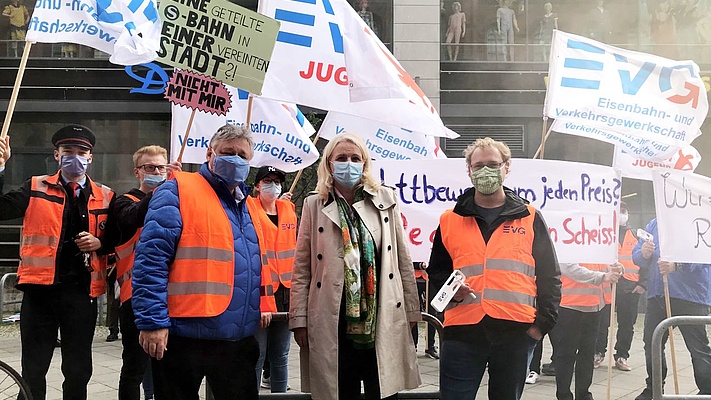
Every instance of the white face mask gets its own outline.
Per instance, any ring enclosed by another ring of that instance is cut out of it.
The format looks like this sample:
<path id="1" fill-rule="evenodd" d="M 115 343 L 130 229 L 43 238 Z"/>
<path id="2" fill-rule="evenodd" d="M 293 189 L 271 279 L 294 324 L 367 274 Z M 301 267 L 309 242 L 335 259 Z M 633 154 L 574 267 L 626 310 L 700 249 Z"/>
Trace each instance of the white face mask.
<path id="1" fill-rule="evenodd" d="M 274 201 L 278 197 L 282 190 L 281 184 L 273 182 L 267 183 L 266 182 L 261 184 L 260 191 L 260 196 L 264 198 L 265 200 L 270 201 Z"/>
<path id="2" fill-rule="evenodd" d="M 619 219 L 619 226 L 626 226 L 627 222 L 628 222 L 629 216 L 627 213 L 623 213 L 625 214 L 620 214 Z"/>

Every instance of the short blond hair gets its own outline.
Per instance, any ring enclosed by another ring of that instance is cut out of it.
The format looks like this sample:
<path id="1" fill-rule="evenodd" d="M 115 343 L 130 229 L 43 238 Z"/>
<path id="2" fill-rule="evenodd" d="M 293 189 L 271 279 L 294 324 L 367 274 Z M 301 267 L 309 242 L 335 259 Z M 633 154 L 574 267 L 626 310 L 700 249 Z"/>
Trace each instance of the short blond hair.
<path id="1" fill-rule="evenodd" d="M 361 138 L 351 133 L 344 133 L 338 135 L 327 144 L 323 151 L 323 154 L 319 165 L 317 171 L 318 180 L 316 189 L 321 199 L 327 200 L 330 192 L 333 187 L 333 176 L 329 164 L 330 158 L 338 144 L 344 141 L 352 143 L 359 148 L 364 164 L 362 177 L 359 185 L 362 185 L 371 190 L 376 190 L 380 187 L 380 183 L 371 175 L 371 168 L 372 164 L 367 146 Z"/>
<path id="2" fill-rule="evenodd" d="M 133 156 L 134 167 L 139 167 L 138 162 L 142 156 L 146 155 L 151 156 L 163 156 L 168 162 L 167 150 L 161 146 L 155 145 L 149 145 L 141 148 L 134 153 Z"/>
<path id="3" fill-rule="evenodd" d="M 504 162 L 508 162 L 511 157 L 511 152 L 508 146 L 503 142 L 495 140 L 489 137 L 483 138 L 478 138 L 463 151 L 463 154 L 466 160 L 467 169 L 471 167 L 471 156 L 474 151 L 479 148 L 483 149 L 491 147 L 496 148 L 501 154 Z"/>

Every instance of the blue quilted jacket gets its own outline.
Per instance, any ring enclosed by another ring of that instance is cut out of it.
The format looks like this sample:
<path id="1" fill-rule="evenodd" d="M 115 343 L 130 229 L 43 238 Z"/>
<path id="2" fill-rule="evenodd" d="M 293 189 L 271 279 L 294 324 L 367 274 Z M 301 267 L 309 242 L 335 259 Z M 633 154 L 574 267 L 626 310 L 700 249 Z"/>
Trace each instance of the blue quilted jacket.
<path id="1" fill-rule="evenodd" d="M 234 289 L 231 301 L 226 311 L 220 315 L 208 318 L 169 318 L 167 303 L 167 290 L 169 266 L 173 260 L 182 229 L 182 220 L 179 209 L 178 185 L 175 180 L 168 180 L 156 190 L 150 202 L 143 230 L 137 245 L 133 270 L 133 292 L 132 303 L 138 330 L 154 330 L 168 327 L 171 334 L 193 338 L 234 341 L 255 334 L 260 317 L 259 301 L 261 278 L 261 266 L 257 236 L 244 200 L 237 203 L 223 181 L 209 171 L 207 164 L 203 164 L 199 172 L 210 184 L 217 194 L 231 223 L 234 239 Z M 246 196 L 251 188 L 242 184 L 241 189 Z"/>

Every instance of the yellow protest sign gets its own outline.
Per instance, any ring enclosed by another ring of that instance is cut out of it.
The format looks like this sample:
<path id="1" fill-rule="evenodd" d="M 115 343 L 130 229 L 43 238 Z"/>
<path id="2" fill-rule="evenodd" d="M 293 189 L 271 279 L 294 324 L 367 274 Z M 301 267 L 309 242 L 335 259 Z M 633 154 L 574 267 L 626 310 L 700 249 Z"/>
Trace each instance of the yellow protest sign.
<path id="1" fill-rule="evenodd" d="M 177 68 L 185 69 L 212 77 L 229 85 L 256 94 L 261 94 L 261 90 L 279 29 L 279 22 L 275 20 L 224 0 L 162 0 L 159 5 L 160 16 L 163 22 L 161 33 L 161 41 L 158 61 Z"/>

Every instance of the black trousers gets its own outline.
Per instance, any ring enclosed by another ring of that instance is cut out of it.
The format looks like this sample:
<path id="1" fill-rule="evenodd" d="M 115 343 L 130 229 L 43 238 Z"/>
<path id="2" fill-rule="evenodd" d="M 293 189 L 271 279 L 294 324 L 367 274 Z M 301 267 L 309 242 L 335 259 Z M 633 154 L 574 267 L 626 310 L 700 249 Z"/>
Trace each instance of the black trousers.
<path id="1" fill-rule="evenodd" d="M 339 337 L 338 354 L 338 391 L 340 400 L 348 400 L 359 399 L 361 392 L 361 382 L 362 380 L 366 400 L 381 400 L 376 353 L 375 349 L 357 349 L 353 347 L 352 342 L 344 337 Z M 388 399 L 395 399 L 396 395 L 385 398 Z"/>
<path id="2" fill-rule="evenodd" d="M 622 357 L 626 359 L 630 356 L 629 352 L 632 344 L 634 332 L 634 328 L 638 315 L 638 307 L 640 294 L 629 292 L 625 293 L 618 284 L 616 294 L 616 314 L 617 328 L 614 359 Z M 610 305 L 608 305 L 602 310 L 596 348 L 596 353 L 606 354 L 608 341 L 608 334 L 610 322 Z"/>
<path id="3" fill-rule="evenodd" d="M 139 332 L 135 324 L 135 317 L 133 312 L 131 300 L 129 299 L 120 306 L 120 324 L 122 336 L 121 338 L 123 346 L 122 357 L 122 364 L 119 381 L 118 396 L 119 400 L 140 400 L 140 385 L 144 378 L 148 366 L 150 362 L 150 357 L 139 344 Z"/>
<path id="4" fill-rule="evenodd" d="M 115 290 L 114 284 L 116 281 L 116 268 L 113 268 L 112 273 L 107 276 L 107 291 L 106 295 L 107 303 L 107 324 L 110 334 L 118 335 L 119 331 L 119 327 L 120 313 L 119 309 L 121 305 L 120 300 L 115 298 Z"/>
<path id="5" fill-rule="evenodd" d="M 711 395 L 711 351 L 705 325 L 679 325 L 678 328 L 683 336 L 684 342 L 691 356 L 695 382 L 699 390 L 699 394 Z M 644 346 L 647 372 L 646 385 L 651 391 L 652 385 L 652 369 L 651 348 L 653 331 L 659 323 L 666 318 L 666 312 L 665 301 L 663 297 L 648 298 L 644 327 Z M 709 316 L 709 307 L 705 305 L 672 298 L 670 302 L 672 316 L 686 315 L 691 316 Z M 662 338 L 662 375 L 664 379 L 667 374 L 666 358 L 664 354 L 664 348 L 668 338 L 668 329 Z"/>
<path id="6" fill-rule="evenodd" d="M 152 363 L 156 400 L 199 400 L 199 389 L 202 381 L 205 377 L 216 400 L 258 400 L 258 394 L 255 370 L 259 355 L 259 347 L 256 339 L 252 336 L 233 342 L 229 341 L 197 339 L 169 335 L 167 349 L 161 361 L 152 358 Z"/>
<path id="7" fill-rule="evenodd" d="M 601 312 L 582 312 L 560 306 L 558 322 L 550 334 L 555 349 L 553 362 L 555 363 L 556 377 L 556 396 L 558 400 L 592 400 L 592 395 L 589 391 L 593 376 L 593 363 L 595 351 L 595 345 Z M 573 375 L 575 375 L 575 397 L 571 391 Z"/>
<path id="8" fill-rule="evenodd" d="M 89 296 L 88 288 L 76 283 L 66 283 L 48 287 L 30 288 L 24 292 L 21 310 L 22 375 L 28 384 L 34 400 L 44 400 L 46 396 L 46 375 L 50 366 L 56 343 L 58 329 L 61 335 L 62 372 L 64 377 L 63 388 L 63 400 L 87 400 L 87 386 L 92 374 L 92 345 L 97 317 L 97 301 Z"/>

